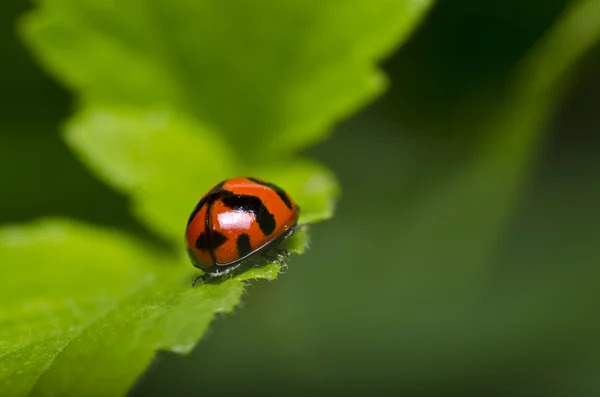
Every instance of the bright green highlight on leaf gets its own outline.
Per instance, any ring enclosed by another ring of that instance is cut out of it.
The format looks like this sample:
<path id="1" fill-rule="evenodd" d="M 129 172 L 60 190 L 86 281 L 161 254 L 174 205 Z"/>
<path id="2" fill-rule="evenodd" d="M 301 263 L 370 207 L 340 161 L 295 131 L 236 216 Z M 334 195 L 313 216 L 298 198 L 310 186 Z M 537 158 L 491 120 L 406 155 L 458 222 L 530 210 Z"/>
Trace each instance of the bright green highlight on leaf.
<path id="1" fill-rule="evenodd" d="M 216 312 L 232 312 L 243 292 L 245 279 L 275 279 L 280 265 L 272 264 L 250 270 L 217 284 L 189 285 L 196 273 L 183 253 L 182 240 L 188 215 L 201 196 L 215 183 L 236 175 L 261 177 L 282 186 L 302 208 L 300 224 L 312 223 L 332 217 L 339 188 L 335 177 L 323 165 L 294 153 L 322 139 L 335 123 L 383 91 L 385 80 L 375 64 L 410 34 L 432 3 L 427 0 L 375 0 L 318 2 L 261 0 L 252 2 L 137 0 L 123 2 L 111 0 L 42 0 L 21 26 L 26 41 L 47 68 L 78 95 L 78 113 L 65 124 L 64 137 L 68 145 L 104 181 L 130 197 L 135 214 L 156 233 L 171 242 L 177 253 L 164 253 L 117 231 L 100 229 L 72 221 L 51 220 L 0 229 L 0 265 L 3 271 L 0 288 L 5 306 L 0 314 L 0 389 L 8 396 L 43 395 L 119 395 L 124 395 L 160 349 L 187 354 L 199 340 Z M 302 226 L 288 241 L 291 253 L 302 253 L 307 245 L 307 230 Z"/>

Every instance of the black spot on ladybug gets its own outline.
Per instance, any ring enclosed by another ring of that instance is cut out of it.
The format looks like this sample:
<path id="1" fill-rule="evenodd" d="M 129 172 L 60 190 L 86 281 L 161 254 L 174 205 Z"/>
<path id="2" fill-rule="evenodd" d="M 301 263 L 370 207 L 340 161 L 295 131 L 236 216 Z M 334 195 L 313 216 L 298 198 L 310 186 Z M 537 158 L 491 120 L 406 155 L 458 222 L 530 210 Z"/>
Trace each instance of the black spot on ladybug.
<path id="1" fill-rule="evenodd" d="M 264 205 L 261 199 L 255 196 L 245 195 L 236 195 L 227 191 L 223 191 L 222 194 L 221 199 L 224 205 L 232 209 L 240 211 L 251 212 L 254 214 L 255 218 L 258 223 L 261 230 L 265 236 L 271 235 L 276 227 L 276 222 L 274 217 Z"/>
<path id="2" fill-rule="evenodd" d="M 250 238 L 248 234 L 241 234 L 237 239 L 236 243 L 239 255 L 240 258 L 244 257 L 249 254 L 252 250 L 250 243 Z"/>
<path id="3" fill-rule="evenodd" d="M 198 249 L 203 251 L 207 251 L 209 248 L 209 244 L 206 232 L 202 232 L 198 237 L 194 246 Z"/>
<path id="4" fill-rule="evenodd" d="M 227 237 L 224 235 L 216 231 L 212 231 L 209 235 L 209 246 L 212 252 L 213 251 L 215 250 L 222 245 L 227 241 Z"/>
<path id="5" fill-rule="evenodd" d="M 288 196 L 282 189 L 275 185 L 271 183 L 262 181 L 258 179 L 250 177 L 247 178 L 247 179 L 257 184 L 268 187 L 275 191 L 276 193 L 288 208 L 288 209 L 292 209 L 292 203 Z"/>
<path id="6" fill-rule="evenodd" d="M 202 232 L 198 238 L 196 242 L 196 248 L 200 250 L 212 252 L 226 242 L 227 238 L 222 234 L 216 231 L 213 231 L 207 235 L 207 232 Z"/>
<path id="7" fill-rule="evenodd" d="M 190 215 L 190 216 L 187 223 L 188 227 L 189 225 L 197 214 L 207 202 L 209 199 L 214 200 L 214 194 L 219 191 L 222 187 L 224 185 L 225 181 L 222 182 L 218 184 L 199 201 L 194 209 Z"/>

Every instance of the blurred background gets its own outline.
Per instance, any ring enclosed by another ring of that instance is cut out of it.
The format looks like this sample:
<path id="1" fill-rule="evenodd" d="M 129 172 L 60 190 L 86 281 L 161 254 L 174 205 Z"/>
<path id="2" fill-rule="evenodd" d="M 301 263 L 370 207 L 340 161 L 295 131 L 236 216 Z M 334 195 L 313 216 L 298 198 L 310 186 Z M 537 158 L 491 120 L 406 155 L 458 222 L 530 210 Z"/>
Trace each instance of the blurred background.
<path id="1" fill-rule="evenodd" d="M 330 138 L 306 152 L 329 166 L 340 179 L 344 191 L 335 217 L 313 228 L 311 249 L 303 257 L 294 257 L 287 273 L 274 283 L 260 282 L 249 288 L 241 309 L 224 319 L 219 317 L 190 357 L 162 353 L 132 391 L 131 396 L 251 394 L 370 394 L 439 395 L 585 396 L 600 395 L 600 277 L 600 46 L 587 55 L 569 76 L 570 84 L 545 125 L 528 166 L 524 167 L 508 208 L 478 198 L 494 198 L 503 176 L 483 172 L 476 187 L 469 185 L 468 170 L 476 160 L 477 147 L 487 138 L 475 125 L 480 115 L 496 105 L 516 64 L 572 3 L 565 0 L 439 1 L 407 43 L 382 64 L 390 79 L 390 90 L 361 113 L 339 125 Z M 15 19 L 32 5 L 22 0 L 0 1 L 2 68 L 0 156 L 0 223 L 25 221 L 48 215 L 61 215 L 118 227 L 153 239 L 129 212 L 127 199 L 101 183 L 70 153 L 59 137 L 60 124 L 69 116 L 74 99 L 39 67 L 15 34 Z"/>

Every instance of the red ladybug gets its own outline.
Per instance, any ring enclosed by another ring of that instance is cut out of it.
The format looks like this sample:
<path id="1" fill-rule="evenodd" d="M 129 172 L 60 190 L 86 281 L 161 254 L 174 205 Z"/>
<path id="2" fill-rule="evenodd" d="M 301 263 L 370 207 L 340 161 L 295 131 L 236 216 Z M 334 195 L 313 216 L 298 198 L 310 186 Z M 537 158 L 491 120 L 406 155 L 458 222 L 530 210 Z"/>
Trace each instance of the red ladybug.
<path id="1" fill-rule="evenodd" d="M 299 208 L 286 192 L 274 184 L 256 178 L 244 177 L 236 177 L 221 182 L 208 191 L 198 203 L 189 218 L 186 230 L 187 252 L 194 266 L 201 269 L 210 276 L 219 276 L 230 272 L 248 259 L 260 252 L 265 258 L 279 260 L 279 256 L 270 257 L 268 253 L 286 238 L 293 234 L 299 217 Z M 281 249 L 278 254 L 287 252 Z"/>

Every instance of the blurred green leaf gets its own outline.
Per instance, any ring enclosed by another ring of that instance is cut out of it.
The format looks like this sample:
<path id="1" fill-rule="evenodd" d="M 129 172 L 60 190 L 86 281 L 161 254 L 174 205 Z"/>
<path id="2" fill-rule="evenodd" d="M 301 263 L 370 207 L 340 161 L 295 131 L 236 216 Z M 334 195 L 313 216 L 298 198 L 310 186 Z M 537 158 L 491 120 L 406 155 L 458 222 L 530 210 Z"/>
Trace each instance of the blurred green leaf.
<path id="1" fill-rule="evenodd" d="M 245 158 L 259 159 L 291 153 L 318 140 L 338 121 L 381 92 L 385 79 L 374 64 L 407 37 L 433 2 L 429 0 L 380 0 L 340 1 L 264 0 L 231 4 L 216 0 L 198 2 L 154 0 L 112 1 L 45 0 L 27 19 L 23 31 L 29 44 L 47 65 L 64 83 L 80 92 L 84 100 L 92 99 L 115 104 L 152 105 L 165 102 L 182 112 L 195 115 L 214 131 L 222 133 L 238 154 Z"/>
<path id="2" fill-rule="evenodd" d="M 411 285 L 431 284 L 431 273 L 439 274 L 439 288 L 456 287 L 455 296 L 466 292 L 466 300 L 471 301 L 480 294 L 490 261 L 511 218 L 520 187 L 531 175 L 530 165 L 535 158 L 550 115 L 562 95 L 567 72 L 598 40 L 600 33 L 600 0 L 582 0 L 573 5 L 513 70 L 512 78 L 506 92 L 496 93 L 487 105 L 491 110 L 484 115 L 471 116 L 472 108 L 466 108 L 462 124 L 455 129 L 470 129 L 475 137 L 475 144 L 467 140 L 456 142 L 449 152 L 446 142 L 443 149 L 436 147 L 439 143 L 425 142 L 425 150 L 414 147 L 412 156 L 419 156 L 421 150 L 424 157 L 433 157 L 441 151 L 440 158 L 416 160 L 427 164 L 419 171 L 432 178 L 423 178 L 422 188 L 412 193 L 421 196 L 408 195 L 410 202 L 405 205 L 406 217 L 403 222 L 400 251 L 407 257 L 422 263 L 420 276 L 425 278 L 419 282 L 409 281 Z"/>
<path id="3" fill-rule="evenodd" d="M 158 233 L 178 244 L 182 239 L 184 225 L 194 205 L 210 187 L 224 179 L 237 175 L 260 177 L 278 184 L 287 191 L 302 208 L 301 223 L 314 222 L 329 218 L 332 214 L 339 188 L 334 176 L 326 169 L 316 162 L 300 158 L 275 158 L 258 166 L 236 161 L 228 146 L 217 136 L 211 134 L 196 121 L 167 108 L 93 107 L 83 111 L 67 125 L 66 141 L 105 181 L 131 195 L 134 201 L 136 214 Z"/>

